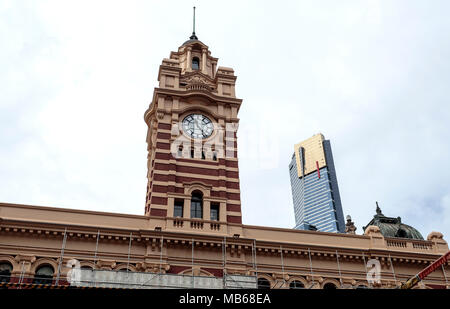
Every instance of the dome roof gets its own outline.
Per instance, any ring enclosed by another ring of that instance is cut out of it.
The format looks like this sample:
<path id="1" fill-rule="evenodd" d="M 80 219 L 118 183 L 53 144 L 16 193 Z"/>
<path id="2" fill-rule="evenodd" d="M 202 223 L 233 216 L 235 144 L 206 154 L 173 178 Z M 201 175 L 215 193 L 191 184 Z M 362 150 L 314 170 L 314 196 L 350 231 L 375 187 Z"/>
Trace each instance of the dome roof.
<path id="1" fill-rule="evenodd" d="M 384 216 L 377 204 L 377 213 L 367 226 L 363 227 L 364 231 L 368 226 L 372 225 L 379 226 L 381 234 L 385 237 L 404 238 L 416 239 L 423 240 L 421 233 L 413 227 L 409 225 L 402 223 L 400 217 L 395 218 L 389 217 Z"/>
<path id="2" fill-rule="evenodd" d="M 195 30 L 190 37 L 189 40 L 185 41 L 182 45 L 182 46 L 187 45 L 194 43 L 201 43 L 199 44 L 206 45 L 204 44 L 200 41 L 199 42 L 197 35 L 196 37 Z"/>
<path id="3" fill-rule="evenodd" d="M 208 48 L 208 46 L 198 39 L 198 38 L 195 34 L 195 32 L 193 32 L 191 36 L 190 35 L 189 40 L 185 41 L 182 45 L 181 47 L 188 45 L 197 44 L 201 45 L 203 47 Z"/>
<path id="4" fill-rule="evenodd" d="M 190 39 L 186 41 L 182 44 L 182 46 L 187 45 L 193 43 L 200 43 L 204 45 L 202 42 L 197 39 Z"/>

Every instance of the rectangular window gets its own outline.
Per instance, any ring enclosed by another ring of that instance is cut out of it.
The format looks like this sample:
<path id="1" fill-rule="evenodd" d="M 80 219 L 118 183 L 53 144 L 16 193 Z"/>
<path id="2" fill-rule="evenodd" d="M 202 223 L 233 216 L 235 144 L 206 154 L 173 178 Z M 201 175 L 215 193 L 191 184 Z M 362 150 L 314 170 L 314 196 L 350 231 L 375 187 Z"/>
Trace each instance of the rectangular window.
<path id="1" fill-rule="evenodd" d="M 175 200 L 174 209 L 174 217 L 183 217 L 183 204 L 184 204 L 183 200 Z"/>
<path id="2" fill-rule="evenodd" d="M 213 203 L 212 202 L 210 212 L 211 216 L 211 220 L 217 220 L 218 222 L 219 218 L 219 204 Z"/>

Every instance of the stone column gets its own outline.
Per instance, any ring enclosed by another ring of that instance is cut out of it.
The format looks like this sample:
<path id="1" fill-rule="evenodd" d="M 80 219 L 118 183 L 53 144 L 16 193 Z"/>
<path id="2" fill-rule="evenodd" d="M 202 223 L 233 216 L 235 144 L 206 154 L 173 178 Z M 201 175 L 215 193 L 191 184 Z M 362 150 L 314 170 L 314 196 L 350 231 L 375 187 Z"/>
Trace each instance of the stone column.
<path id="1" fill-rule="evenodd" d="M 211 202 L 208 200 L 204 200 L 203 205 L 203 219 L 206 220 L 211 220 L 210 207 Z"/>
<path id="2" fill-rule="evenodd" d="M 173 197 L 169 197 L 168 200 L 168 204 L 167 217 L 173 217 L 174 215 L 174 199 Z"/>
<path id="3" fill-rule="evenodd" d="M 186 218 L 190 218 L 191 209 L 189 208 L 191 208 L 190 203 L 191 205 L 190 200 L 189 198 L 185 198 L 184 200 L 183 213 L 183 217 Z"/>
<path id="4" fill-rule="evenodd" d="M 11 282 L 19 282 L 20 277 L 23 276 L 22 283 L 32 283 L 34 275 L 31 271 L 32 264 L 36 261 L 36 257 L 31 255 L 26 255 L 20 254 L 15 257 L 17 264 L 12 266 L 14 267 L 11 273 Z"/>
<path id="5" fill-rule="evenodd" d="M 226 214 L 226 202 L 221 202 L 219 208 L 219 221 L 221 222 L 225 222 L 227 221 Z"/>
<path id="6" fill-rule="evenodd" d="M 191 72 L 192 70 L 192 66 L 191 47 L 187 47 L 187 63 L 186 70 L 187 72 Z"/>
<path id="7" fill-rule="evenodd" d="M 202 66 L 201 70 L 203 74 L 207 75 L 207 69 L 206 65 L 207 59 L 207 52 L 206 48 L 203 48 L 202 51 Z"/>

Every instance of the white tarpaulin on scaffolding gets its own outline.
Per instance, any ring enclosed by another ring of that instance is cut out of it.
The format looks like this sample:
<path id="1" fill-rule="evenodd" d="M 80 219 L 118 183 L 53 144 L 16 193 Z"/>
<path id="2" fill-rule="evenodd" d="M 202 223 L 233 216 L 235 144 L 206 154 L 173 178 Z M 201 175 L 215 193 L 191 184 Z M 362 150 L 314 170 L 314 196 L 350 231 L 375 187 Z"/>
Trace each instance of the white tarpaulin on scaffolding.
<path id="1" fill-rule="evenodd" d="M 247 289 L 253 289 L 257 288 L 257 280 L 255 276 L 227 275 L 223 278 L 219 278 L 203 276 L 196 276 L 169 274 L 161 274 L 137 272 L 115 271 L 99 270 L 80 269 L 76 270 L 72 270 L 71 279 L 71 286 L 84 287 L 116 288 L 135 289 L 170 288 L 223 289 L 225 288 L 238 289 L 242 288 Z"/>

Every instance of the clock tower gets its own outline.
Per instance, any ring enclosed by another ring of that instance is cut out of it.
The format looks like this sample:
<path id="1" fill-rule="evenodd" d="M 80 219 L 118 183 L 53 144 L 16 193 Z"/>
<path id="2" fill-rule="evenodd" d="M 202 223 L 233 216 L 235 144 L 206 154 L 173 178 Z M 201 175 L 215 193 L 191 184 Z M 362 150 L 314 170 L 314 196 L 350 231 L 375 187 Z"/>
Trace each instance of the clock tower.
<path id="1" fill-rule="evenodd" d="M 237 116 L 242 100 L 235 97 L 235 85 L 236 77 L 232 68 L 218 67 L 218 59 L 211 56 L 208 46 L 198 40 L 194 32 L 190 39 L 181 45 L 176 52 L 170 52 L 170 58 L 163 59 L 158 75 L 159 87 L 155 87 L 152 101 L 144 116 L 145 121 L 148 126 L 147 142 L 148 146 L 148 179 L 145 214 L 156 220 L 165 218 L 167 223 L 166 228 L 180 227 L 224 232 L 224 226 L 242 223 L 236 134 L 239 120 Z"/>

